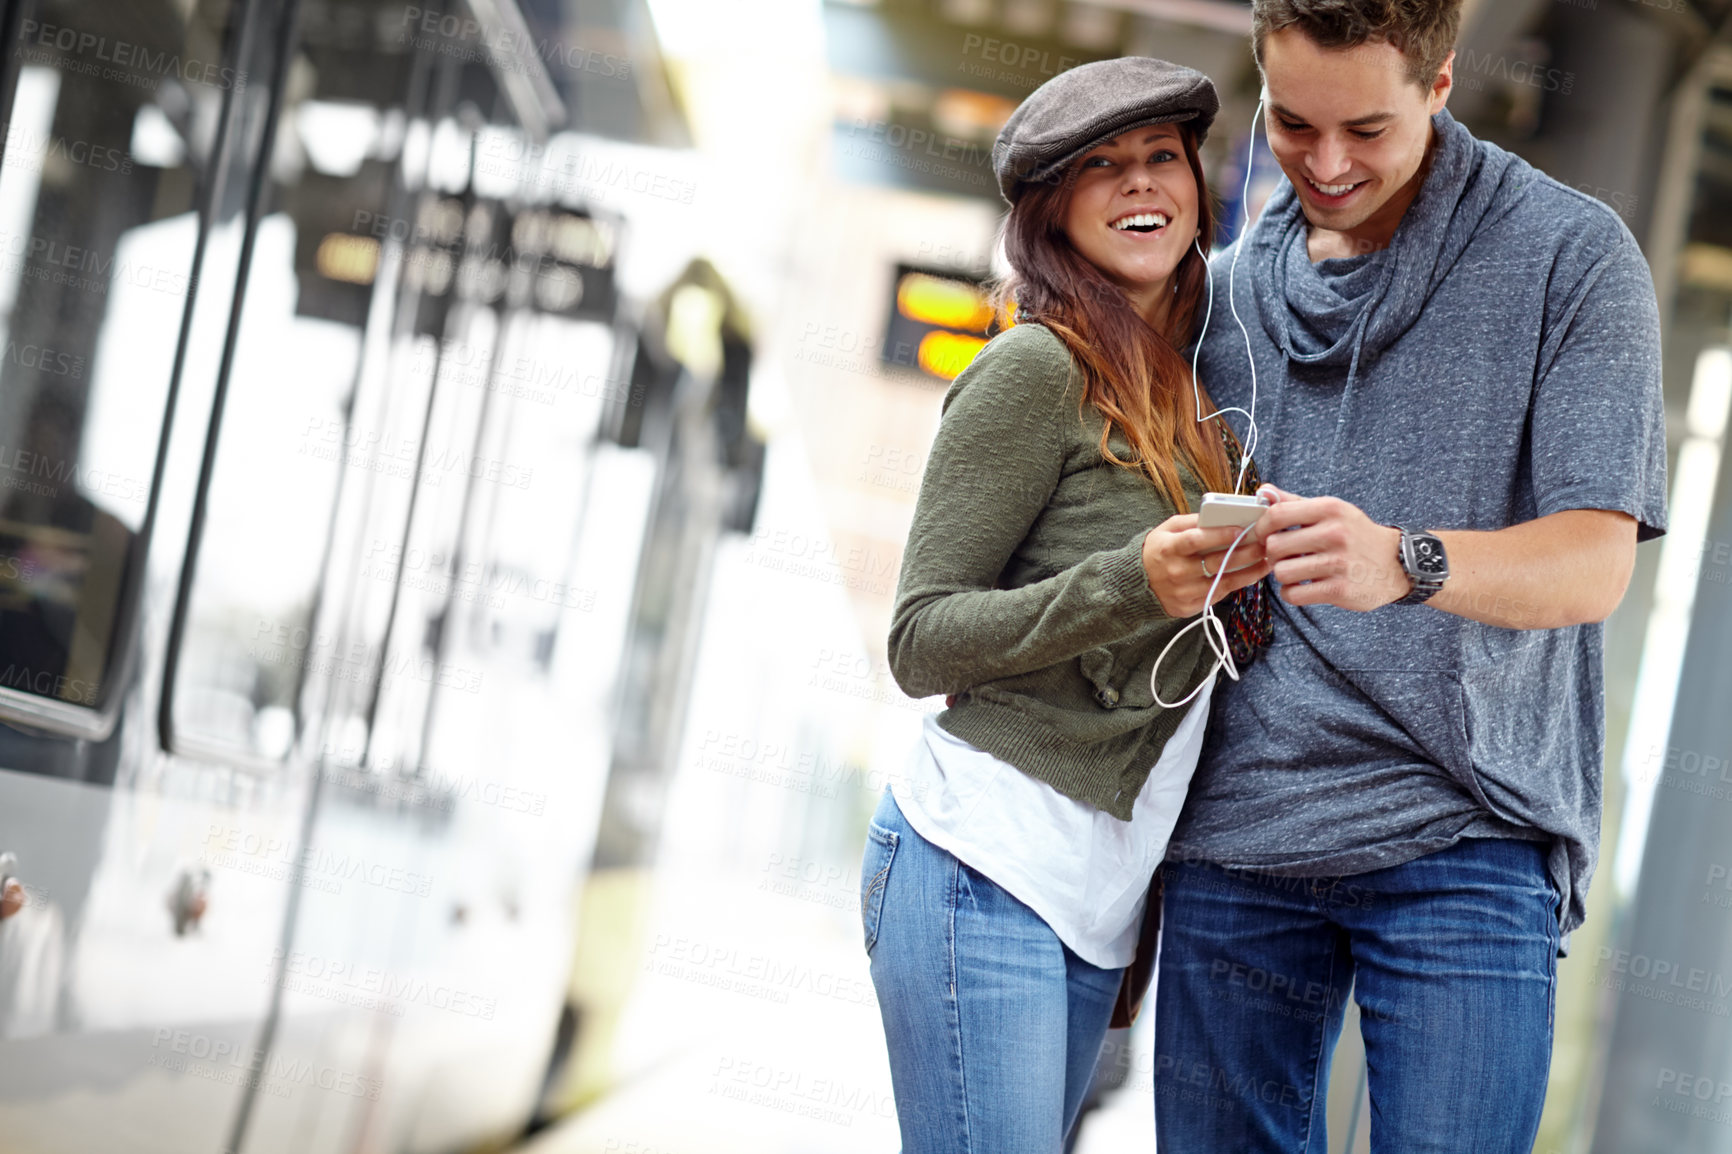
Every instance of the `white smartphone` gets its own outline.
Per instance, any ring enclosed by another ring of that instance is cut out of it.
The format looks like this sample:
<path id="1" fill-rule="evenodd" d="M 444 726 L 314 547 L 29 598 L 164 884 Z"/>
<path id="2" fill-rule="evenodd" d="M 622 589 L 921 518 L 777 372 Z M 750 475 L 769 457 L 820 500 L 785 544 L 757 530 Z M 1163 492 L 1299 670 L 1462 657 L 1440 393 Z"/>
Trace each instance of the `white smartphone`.
<path id="1" fill-rule="evenodd" d="M 1245 527 L 1256 522 L 1269 504 L 1266 498 L 1256 495 L 1238 495 L 1210 492 L 1204 494 L 1199 516 L 1198 524 L 1200 528 Z"/>

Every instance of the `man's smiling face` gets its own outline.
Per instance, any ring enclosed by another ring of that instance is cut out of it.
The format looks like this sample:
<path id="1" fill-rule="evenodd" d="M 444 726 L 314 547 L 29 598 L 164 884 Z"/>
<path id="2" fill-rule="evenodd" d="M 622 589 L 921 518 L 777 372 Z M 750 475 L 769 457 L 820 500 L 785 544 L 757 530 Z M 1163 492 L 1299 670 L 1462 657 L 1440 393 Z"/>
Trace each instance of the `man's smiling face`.
<path id="1" fill-rule="evenodd" d="M 1404 54 L 1388 42 L 1372 41 L 1349 48 L 1325 49 L 1291 26 L 1269 34 L 1263 43 L 1262 62 L 1268 94 L 1266 122 L 1270 147 L 1297 192 L 1305 214 L 1314 228 L 1347 235 L 1359 251 L 1385 246 L 1423 180 L 1422 166 L 1432 135 L 1430 117 L 1443 107 L 1450 88 L 1453 52 L 1430 88 L 1421 88 L 1408 77 Z"/>

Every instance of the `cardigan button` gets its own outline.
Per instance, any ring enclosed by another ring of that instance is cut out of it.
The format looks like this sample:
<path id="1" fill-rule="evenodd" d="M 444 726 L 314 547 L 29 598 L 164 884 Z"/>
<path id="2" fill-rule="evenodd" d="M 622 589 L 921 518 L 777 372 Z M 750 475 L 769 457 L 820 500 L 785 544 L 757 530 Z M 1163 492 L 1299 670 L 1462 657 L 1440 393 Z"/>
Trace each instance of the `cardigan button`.
<path id="1" fill-rule="evenodd" d="M 1110 686 L 1105 686 L 1096 691 L 1096 698 L 1102 707 L 1110 709 L 1116 707 L 1120 696 L 1117 690 Z"/>

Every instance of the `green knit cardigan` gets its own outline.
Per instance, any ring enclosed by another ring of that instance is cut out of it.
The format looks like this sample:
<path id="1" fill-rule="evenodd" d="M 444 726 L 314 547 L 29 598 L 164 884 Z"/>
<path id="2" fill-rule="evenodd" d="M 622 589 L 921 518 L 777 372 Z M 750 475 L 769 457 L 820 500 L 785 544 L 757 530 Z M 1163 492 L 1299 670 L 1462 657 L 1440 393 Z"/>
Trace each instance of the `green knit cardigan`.
<path id="1" fill-rule="evenodd" d="M 1148 774 L 1187 710 L 1160 708 L 1150 692 L 1154 659 L 1189 619 L 1169 617 L 1148 585 L 1140 554 L 1146 532 L 1177 512 L 1158 487 L 1139 472 L 1111 464 L 1098 449 L 1103 419 L 1092 406 L 1081 406 L 1082 377 L 1064 343 L 1045 326 L 1025 322 L 994 337 L 952 384 L 943 401 L 941 422 L 928 460 L 899 576 L 887 647 L 891 674 L 909 696 L 956 695 L 955 703 L 937 717 L 941 727 L 1071 797 L 1127 821 Z M 1182 699 L 1207 673 L 1215 658 L 1198 628 L 1190 631 L 1162 662 L 1161 698 Z M 1201 486 L 1182 463 L 1179 473 L 1192 512 L 1200 505 Z M 1133 453 L 1117 429 L 1107 444 L 1122 460 Z"/>

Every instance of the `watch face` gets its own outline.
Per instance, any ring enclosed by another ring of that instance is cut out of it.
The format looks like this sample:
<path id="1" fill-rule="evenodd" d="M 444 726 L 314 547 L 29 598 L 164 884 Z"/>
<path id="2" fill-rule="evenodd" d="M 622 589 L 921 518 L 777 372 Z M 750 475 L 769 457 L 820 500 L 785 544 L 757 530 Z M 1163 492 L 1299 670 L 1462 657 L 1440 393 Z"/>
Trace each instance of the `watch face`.
<path id="1" fill-rule="evenodd" d="M 1413 539 L 1412 544 L 1414 567 L 1421 573 L 1431 576 L 1447 573 L 1447 562 L 1440 543 L 1435 538 L 1420 536 Z"/>

